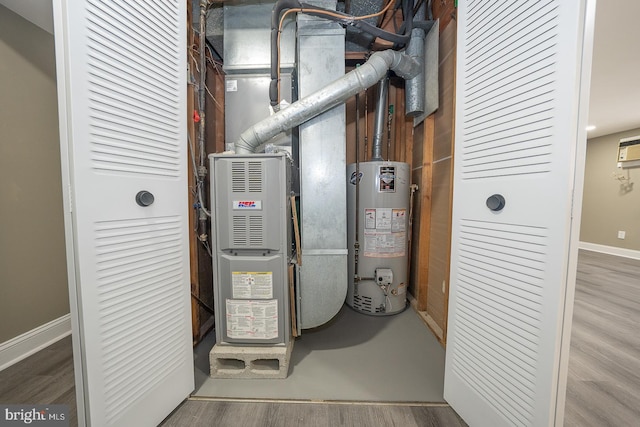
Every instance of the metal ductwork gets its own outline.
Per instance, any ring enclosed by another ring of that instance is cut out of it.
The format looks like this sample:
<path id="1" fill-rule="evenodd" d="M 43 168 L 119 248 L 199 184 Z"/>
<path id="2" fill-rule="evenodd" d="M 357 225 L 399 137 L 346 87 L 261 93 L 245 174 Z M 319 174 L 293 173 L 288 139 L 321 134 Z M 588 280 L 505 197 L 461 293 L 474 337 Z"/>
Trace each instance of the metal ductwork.
<path id="1" fill-rule="evenodd" d="M 322 89 L 301 99 L 273 115 L 257 123 L 241 134 L 239 139 L 235 143 L 235 151 L 239 154 L 247 154 L 255 152 L 263 144 L 279 133 L 293 128 L 345 101 L 356 94 L 372 86 L 382 79 L 390 69 L 403 79 L 410 79 L 419 74 L 422 68 L 416 60 L 405 54 L 391 50 L 387 50 L 374 53 L 368 61 Z"/>
<path id="2" fill-rule="evenodd" d="M 417 60 L 421 68 L 420 73 L 415 77 L 406 80 L 405 87 L 405 115 L 415 117 L 425 112 L 425 92 L 424 59 L 425 37 L 427 33 L 424 28 L 420 27 L 412 28 L 410 40 L 405 51 L 406 54 Z M 426 4 L 423 2 L 416 13 L 414 19 L 422 21 L 425 15 Z"/>
<path id="3" fill-rule="evenodd" d="M 425 85 L 424 72 L 422 69 L 418 76 L 406 80 L 405 89 L 405 113 L 409 116 L 416 116 L 425 112 Z M 414 28 L 411 35 L 411 39 L 406 49 L 406 53 L 417 60 L 421 64 L 421 68 L 424 68 L 424 47 L 425 31 L 420 28 Z"/>

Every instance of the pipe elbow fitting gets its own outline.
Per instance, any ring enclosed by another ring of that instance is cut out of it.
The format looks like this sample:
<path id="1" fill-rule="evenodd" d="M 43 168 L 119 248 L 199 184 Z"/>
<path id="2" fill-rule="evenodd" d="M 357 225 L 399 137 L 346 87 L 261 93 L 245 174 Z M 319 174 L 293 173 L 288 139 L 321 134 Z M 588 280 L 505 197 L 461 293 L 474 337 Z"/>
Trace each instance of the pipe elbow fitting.
<path id="1" fill-rule="evenodd" d="M 254 152 L 251 144 L 245 140 L 245 136 L 241 135 L 238 140 L 234 142 L 234 146 L 236 154 L 250 154 Z"/>

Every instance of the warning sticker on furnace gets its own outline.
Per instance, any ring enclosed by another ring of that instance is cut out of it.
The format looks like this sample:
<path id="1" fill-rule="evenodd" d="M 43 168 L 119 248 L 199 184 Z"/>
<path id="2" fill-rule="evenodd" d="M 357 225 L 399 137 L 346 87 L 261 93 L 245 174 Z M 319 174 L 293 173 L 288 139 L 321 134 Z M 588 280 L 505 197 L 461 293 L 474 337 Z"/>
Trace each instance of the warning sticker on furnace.
<path id="1" fill-rule="evenodd" d="M 273 272 L 232 272 L 232 294 L 233 298 L 258 299 L 269 299 L 273 298 Z"/>
<path id="2" fill-rule="evenodd" d="M 229 338 L 240 339 L 273 339 L 278 337 L 278 313 L 277 300 L 261 301 L 226 299 L 226 313 L 227 335 Z"/>

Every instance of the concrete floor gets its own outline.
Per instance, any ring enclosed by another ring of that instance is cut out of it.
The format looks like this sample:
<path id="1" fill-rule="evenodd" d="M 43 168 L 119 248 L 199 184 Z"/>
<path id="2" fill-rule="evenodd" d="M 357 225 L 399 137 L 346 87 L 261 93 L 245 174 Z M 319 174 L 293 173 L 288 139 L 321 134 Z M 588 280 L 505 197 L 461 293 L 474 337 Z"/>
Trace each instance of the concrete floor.
<path id="1" fill-rule="evenodd" d="M 443 402 L 443 387 L 445 351 L 412 308 L 393 316 L 377 317 L 360 314 L 345 306 L 329 324 L 317 329 L 303 331 L 303 335 L 296 339 L 290 365 L 289 376 L 285 379 L 213 379 L 209 377 L 209 352 L 215 340 L 213 331 L 195 350 L 196 386 L 195 396 L 202 397 L 364 401 L 379 402 Z"/>

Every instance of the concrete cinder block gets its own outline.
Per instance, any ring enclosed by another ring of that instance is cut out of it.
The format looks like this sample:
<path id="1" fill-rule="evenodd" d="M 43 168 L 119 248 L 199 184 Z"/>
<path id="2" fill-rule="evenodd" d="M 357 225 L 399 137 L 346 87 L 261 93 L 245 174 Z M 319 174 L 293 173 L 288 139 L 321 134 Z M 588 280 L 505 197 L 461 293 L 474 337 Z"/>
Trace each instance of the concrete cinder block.
<path id="1" fill-rule="evenodd" d="M 249 379 L 266 378 L 278 378 L 283 379 L 287 377 L 288 371 L 294 341 L 292 338 L 286 346 L 257 347 L 241 346 L 235 346 L 215 344 L 210 353 L 210 376 L 213 378 L 245 378 Z"/>

